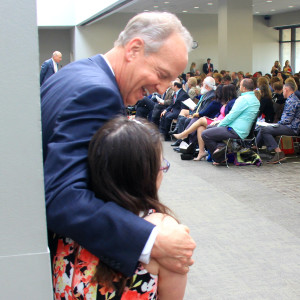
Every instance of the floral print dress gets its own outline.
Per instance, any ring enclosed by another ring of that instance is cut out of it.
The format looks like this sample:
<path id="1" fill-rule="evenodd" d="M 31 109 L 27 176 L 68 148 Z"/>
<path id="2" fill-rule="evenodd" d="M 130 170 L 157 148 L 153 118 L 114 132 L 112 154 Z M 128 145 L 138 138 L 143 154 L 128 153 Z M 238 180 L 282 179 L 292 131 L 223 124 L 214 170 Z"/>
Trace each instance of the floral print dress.
<path id="1" fill-rule="evenodd" d="M 134 275 L 128 280 L 123 294 L 119 295 L 117 290 L 108 289 L 92 281 L 99 259 L 88 251 L 69 238 L 58 238 L 56 254 L 53 259 L 53 277 L 54 299 L 57 300 L 71 300 L 75 299 L 86 300 L 130 300 L 128 299 L 152 300 L 157 299 L 157 284 L 158 276 L 150 274 L 140 263 Z"/>

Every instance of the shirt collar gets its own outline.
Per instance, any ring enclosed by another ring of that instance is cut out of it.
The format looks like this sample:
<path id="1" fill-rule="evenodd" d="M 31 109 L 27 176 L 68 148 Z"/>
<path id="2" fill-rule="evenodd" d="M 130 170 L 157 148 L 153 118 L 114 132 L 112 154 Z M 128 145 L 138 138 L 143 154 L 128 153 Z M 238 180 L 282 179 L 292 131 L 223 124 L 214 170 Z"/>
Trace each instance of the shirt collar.
<path id="1" fill-rule="evenodd" d="M 106 62 L 113 74 L 115 77 L 115 74 L 110 63 L 107 58 L 103 55 L 101 54 L 102 57 Z"/>

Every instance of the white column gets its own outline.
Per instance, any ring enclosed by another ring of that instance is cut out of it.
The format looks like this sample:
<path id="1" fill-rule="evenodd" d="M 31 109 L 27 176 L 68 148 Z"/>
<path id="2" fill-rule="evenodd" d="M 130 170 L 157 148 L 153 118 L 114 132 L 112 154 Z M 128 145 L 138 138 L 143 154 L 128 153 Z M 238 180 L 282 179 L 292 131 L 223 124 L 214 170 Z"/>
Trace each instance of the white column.
<path id="1" fill-rule="evenodd" d="M 50 257 L 47 245 L 47 237 L 44 192 L 41 135 L 41 121 L 39 87 L 39 66 L 38 39 L 36 19 L 36 0 L 21 1 L 1 0 L 0 9 L 0 38 L 1 42 L 0 51 L 1 62 L 0 83 L 0 143 L 1 147 L 0 164 L 0 226 L 1 230 L 0 245 L 0 275 L 1 299 L 12 299 L 49 300 L 53 299 L 51 279 Z"/>
<path id="2" fill-rule="evenodd" d="M 253 48 L 253 15 L 252 0 L 219 0 L 218 23 L 218 65 L 217 67 L 219 71 L 223 69 L 233 71 L 237 71 L 252 72 Z"/>

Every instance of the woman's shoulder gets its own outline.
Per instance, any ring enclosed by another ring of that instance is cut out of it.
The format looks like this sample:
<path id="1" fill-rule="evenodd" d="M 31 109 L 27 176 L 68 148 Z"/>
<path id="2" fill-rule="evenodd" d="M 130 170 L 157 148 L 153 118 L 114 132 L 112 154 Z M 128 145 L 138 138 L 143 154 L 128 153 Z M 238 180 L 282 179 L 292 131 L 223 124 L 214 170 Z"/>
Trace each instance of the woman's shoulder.
<path id="1" fill-rule="evenodd" d="M 174 222 L 178 223 L 177 222 L 174 218 L 169 215 L 161 213 L 154 212 L 145 217 L 144 219 L 151 223 L 153 223 L 155 225 L 160 225 L 167 222 L 167 223 L 172 222 L 172 223 Z"/>

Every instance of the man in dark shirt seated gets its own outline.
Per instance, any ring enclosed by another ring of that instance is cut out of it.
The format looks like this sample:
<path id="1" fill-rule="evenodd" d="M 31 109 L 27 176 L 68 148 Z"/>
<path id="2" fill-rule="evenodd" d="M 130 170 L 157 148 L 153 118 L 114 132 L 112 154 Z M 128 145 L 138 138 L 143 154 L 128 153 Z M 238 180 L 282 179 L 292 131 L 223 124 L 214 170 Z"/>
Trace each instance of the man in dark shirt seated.
<path id="1" fill-rule="evenodd" d="M 269 151 L 275 150 L 275 156 L 267 163 L 274 164 L 286 159 L 284 154 L 278 145 L 275 139 L 276 136 L 285 135 L 290 136 L 299 135 L 300 131 L 300 101 L 295 94 L 297 87 L 295 82 L 291 80 L 292 81 L 286 81 L 283 87 L 283 95 L 286 100 L 283 112 L 281 118 L 276 127 L 271 126 L 261 127 L 258 133 L 257 138 L 257 142 L 259 146 L 263 143 L 266 145 Z"/>
<path id="2" fill-rule="evenodd" d="M 188 94 L 182 89 L 182 84 L 178 82 L 174 81 L 176 82 L 173 82 L 173 89 L 174 91 L 173 100 L 172 104 L 167 107 L 161 114 L 160 131 L 164 135 L 165 139 L 165 141 L 169 141 L 170 137 L 169 132 L 172 121 L 172 120 L 177 118 L 182 108 L 188 109 L 188 107 L 181 102 L 189 98 Z"/>

